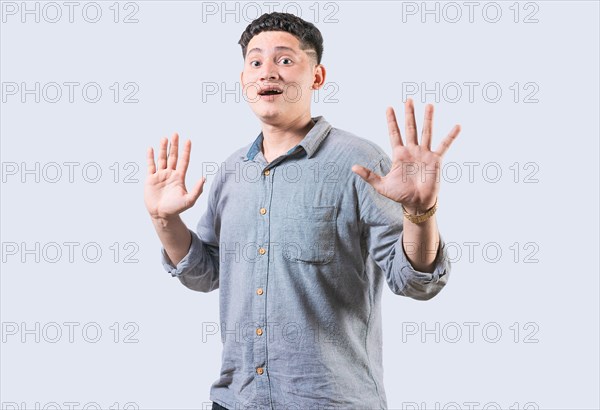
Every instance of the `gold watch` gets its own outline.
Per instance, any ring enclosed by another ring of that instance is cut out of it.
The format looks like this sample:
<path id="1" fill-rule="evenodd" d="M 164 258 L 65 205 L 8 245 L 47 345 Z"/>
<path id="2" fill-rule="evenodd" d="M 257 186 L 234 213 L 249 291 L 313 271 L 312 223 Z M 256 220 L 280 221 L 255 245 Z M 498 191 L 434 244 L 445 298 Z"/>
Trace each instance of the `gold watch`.
<path id="1" fill-rule="evenodd" d="M 433 206 L 424 213 L 420 215 L 413 215 L 407 212 L 403 205 L 402 206 L 404 216 L 411 222 L 418 224 L 423 222 L 430 218 L 436 211 L 437 209 L 437 203 L 438 201 L 436 196 L 436 200 Z"/>

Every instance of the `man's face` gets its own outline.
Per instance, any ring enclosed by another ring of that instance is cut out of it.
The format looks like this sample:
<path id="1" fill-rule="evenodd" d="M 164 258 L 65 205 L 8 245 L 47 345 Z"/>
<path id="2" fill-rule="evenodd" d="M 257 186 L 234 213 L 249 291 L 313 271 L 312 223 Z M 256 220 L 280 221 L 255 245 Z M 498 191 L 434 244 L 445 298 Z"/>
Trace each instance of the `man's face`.
<path id="1" fill-rule="evenodd" d="M 312 91 L 321 87 L 324 83 L 325 71 L 323 65 L 316 65 L 315 59 L 300 48 L 300 42 L 296 37 L 289 33 L 281 31 L 267 31 L 260 33 L 252 38 L 248 44 L 241 79 L 244 94 L 252 109 L 262 122 L 274 125 L 285 125 L 297 120 L 306 113 L 310 113 L 310 107 Z"/>

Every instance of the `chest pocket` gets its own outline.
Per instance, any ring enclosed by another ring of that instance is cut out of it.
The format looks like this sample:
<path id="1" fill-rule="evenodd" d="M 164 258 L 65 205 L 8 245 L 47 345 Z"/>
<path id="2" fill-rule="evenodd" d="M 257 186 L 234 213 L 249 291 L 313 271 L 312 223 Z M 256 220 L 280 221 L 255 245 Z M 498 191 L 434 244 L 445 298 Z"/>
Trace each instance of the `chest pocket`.
<path id="1" fill-rule="evenodd" d="M 300 263 L 325 264 L 332 261 L 334 254 L 335 240 L 337 231 L 336 222 L 337 210 L 336 206 L 303 206 L 289 202 L 284 220 L 284 245 L 283 255 L 287 260 Z"/>

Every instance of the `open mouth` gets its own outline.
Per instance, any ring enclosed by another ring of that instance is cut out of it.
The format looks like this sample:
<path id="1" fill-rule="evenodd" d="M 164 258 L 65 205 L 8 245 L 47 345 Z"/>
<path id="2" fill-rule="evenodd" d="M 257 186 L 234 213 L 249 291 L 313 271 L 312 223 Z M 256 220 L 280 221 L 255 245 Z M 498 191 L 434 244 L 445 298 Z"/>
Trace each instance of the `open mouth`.
<path id="1" fill-rule="evenodd" d="M 261 96 L 266 96 L 279 95 L 283 93 L 283 90 L 279 88 L 274 87 L 272 88 L 267 88 L 263 89 L 257 93 Z"/>

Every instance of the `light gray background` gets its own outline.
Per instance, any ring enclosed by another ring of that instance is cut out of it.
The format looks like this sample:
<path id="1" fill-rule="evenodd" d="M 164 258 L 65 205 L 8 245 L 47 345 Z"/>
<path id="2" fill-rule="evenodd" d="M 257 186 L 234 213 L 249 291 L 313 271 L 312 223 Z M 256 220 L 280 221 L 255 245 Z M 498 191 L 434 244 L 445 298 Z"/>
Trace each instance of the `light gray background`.
<path id="1" fill-rule="evenodd" d="M 439 24 L 431 14 L 424 23 L 419 14 L 403 18 L 403 2 L 371 2 L 299 3 L 303 18 L 316 23 L 325 38 L 324 63 L 329 85 L 313 106 L 312 115 L 323 115 L 333 125 L 372 140 L 391 153 L 385 119 L 385 106 L 392 105 L 403 123 L 403 83 L 480 83 L 471 102 L 464 86 L 461 100 L 414 96 L 419 130 L 426 102 L 435 104 L 433 148 L 457 122 L 464 128 L 443 160 L 458 164 L 463 177 L 453 183 L 456 167 L 443 179 L 437 216 L 440 232 L 453 246 L 454 261 L 449 285 L 428 303 L 400 297 L 385 288 L 383 309 L 385 385 L 390 409 L 409 408 L 413 402 L 424 408 L 480 408 L 487 403 L 522 409 L 527 402 L 544 409 L 599 409 L 598 155 L 599 69 L 598 2 L 498 2 L 503 17 L 495 24 L 482 17 L 484 2 L 480 2 L 470 23 L 467 8 L 459 1 L 463 19 L 451 24 L 454 12 L 441 2 Z M 203 83 L 224 83 L 230 90 L 238 80 L 243 61 L 237 41 L 255 11 L 239 3 L 237 15 L 204 15 L 202 2 L 137 1 L 136 23 L 113 23 L 112 2 L 98 2 L 104 14 L 97 24 L 84 21 L 81 1 L 70 24 L 65 5 L 61 22 L 53 23 L 4 14 L 1 30 L 1 83 L 98 82 L 104 94 L 98 104 L 84 102 L 79 86 L 72 104 L 65 94 L 58 104 L 6 95 L 1 107 L 2 229 L 1 319 L 4 339 L 1 345 L 1 408 L 14 401 L 32 409 L 50 403 L 99 403 L 103 408 L 132 402 L 142 409 L 194 409 L 209 405 L 208 390 L 219 374 L 221 347 L 219 335 L 203 336 L 203 323 L 218 323 L 218 291 L 207 294 L 191 292 L 163 270 L 158 259 L 160 246 L 142 201 L 146 148 L 176 131 L 194 142 L 187 186 L 198 180 L 207 164 L 223 161 L 233 150 L 254 140 L 261 127 L 243 99 L 203 95 Z M 62 245 L 63 257 L 57 263 L 6 253 L 10 241 L 31 248 L 52 243 L 79 242 L 72 264 Z M 110 84 L 136 82 L 138 103 L 113 103 Z M 42 167 L 71 161 L 80 163 L 70 184 L 65 165 L 59 182 L 44 181 Z M 33 168 L 39 162 L 41 182 L 8 173 L 9 162 Z M 98 263 L 88 263 L 80 256 L 83 244 L 97 242 L 104 253 Z M 88 183 L 81 176 L 82 165 L 97 162 L 103 173 L 99 183 Z M 495 104 L 482 98 L 482 84 L 499 83 L 503 97 Z M 205 208 L 205 194 L 182 218 L 193 228 Z M 80 332 L 90 322 L 104 331 L 98 343 L 86 342 Z M 503 254 L 497 263 L 486 261 L 481 250 L 488 243 L 497 243 Z M 491 163 L 503 173 L 498 183 L 487 182 L 482 175 L 483 165 Z M 138 164 L 137 183 L 123 183 L 126 162 Z M 123 263 L 128 241 L 137 244 L 136 263 Z M 536 83 L 535 103 L 525 103 L 526 83 Z M 21 341 L 23 323 L 31 330 L 39 323 L 40 343 L 35 343 L 35 330 Z M 485 324 L 492 338 L 498 326 L 503 333 L 495 344 L 481 335 Z M 54 333 L 48 323 L 61 323 L 62 339 L 51 344 Z M 71 344 L 64 322 L 79 322 Z M 110 166 L 116 162 L 121 166 L 120 182 L 115 184 Z M 470 183 L 465 162 L 479 162 Z M 110 246 L 117 241 L 122 249 L 116 264 Z M 479 242 L 471 261 L 465 242 Z M 465 322 L 477 322 L 472 344 Z M 117 321 L 121 330 L 116 344 L 110 327 Z M 522 90 L 516 103 L 510 88 L 516 82 Z M 421 330 L 416 336 L 406 333 L 412 322 Z M 123 343 L 133 329 L 138 343 Z M 517 183 L 510 167 L 516 162 L 520 170 Z M 12 322 L 20 327 L 17 335 L 7 334 Z M 323 22 L 323 16 L 333 12 L 337 22 Z M 537 263 L 523 262 L 534 249 Z M 532 11 L 538 23 L 521 21 Z M 121 19 L 132 9 L 120 3 Z M 536 183 L 523 182 L 535 170 Z M 512 326 L 516 321 L 520 331 L 516 341 Z M 513 243 L 521 248 L 515 263 Z M 519 21 L 514 23 L 514 7 L 520 10 Z M 265 2 L 256 2 L 263 12 L 269 11 Z M 457 326 L 464 332 L 454 344 Z M 132 321 L 137 328 L 123 327 Z"/>

